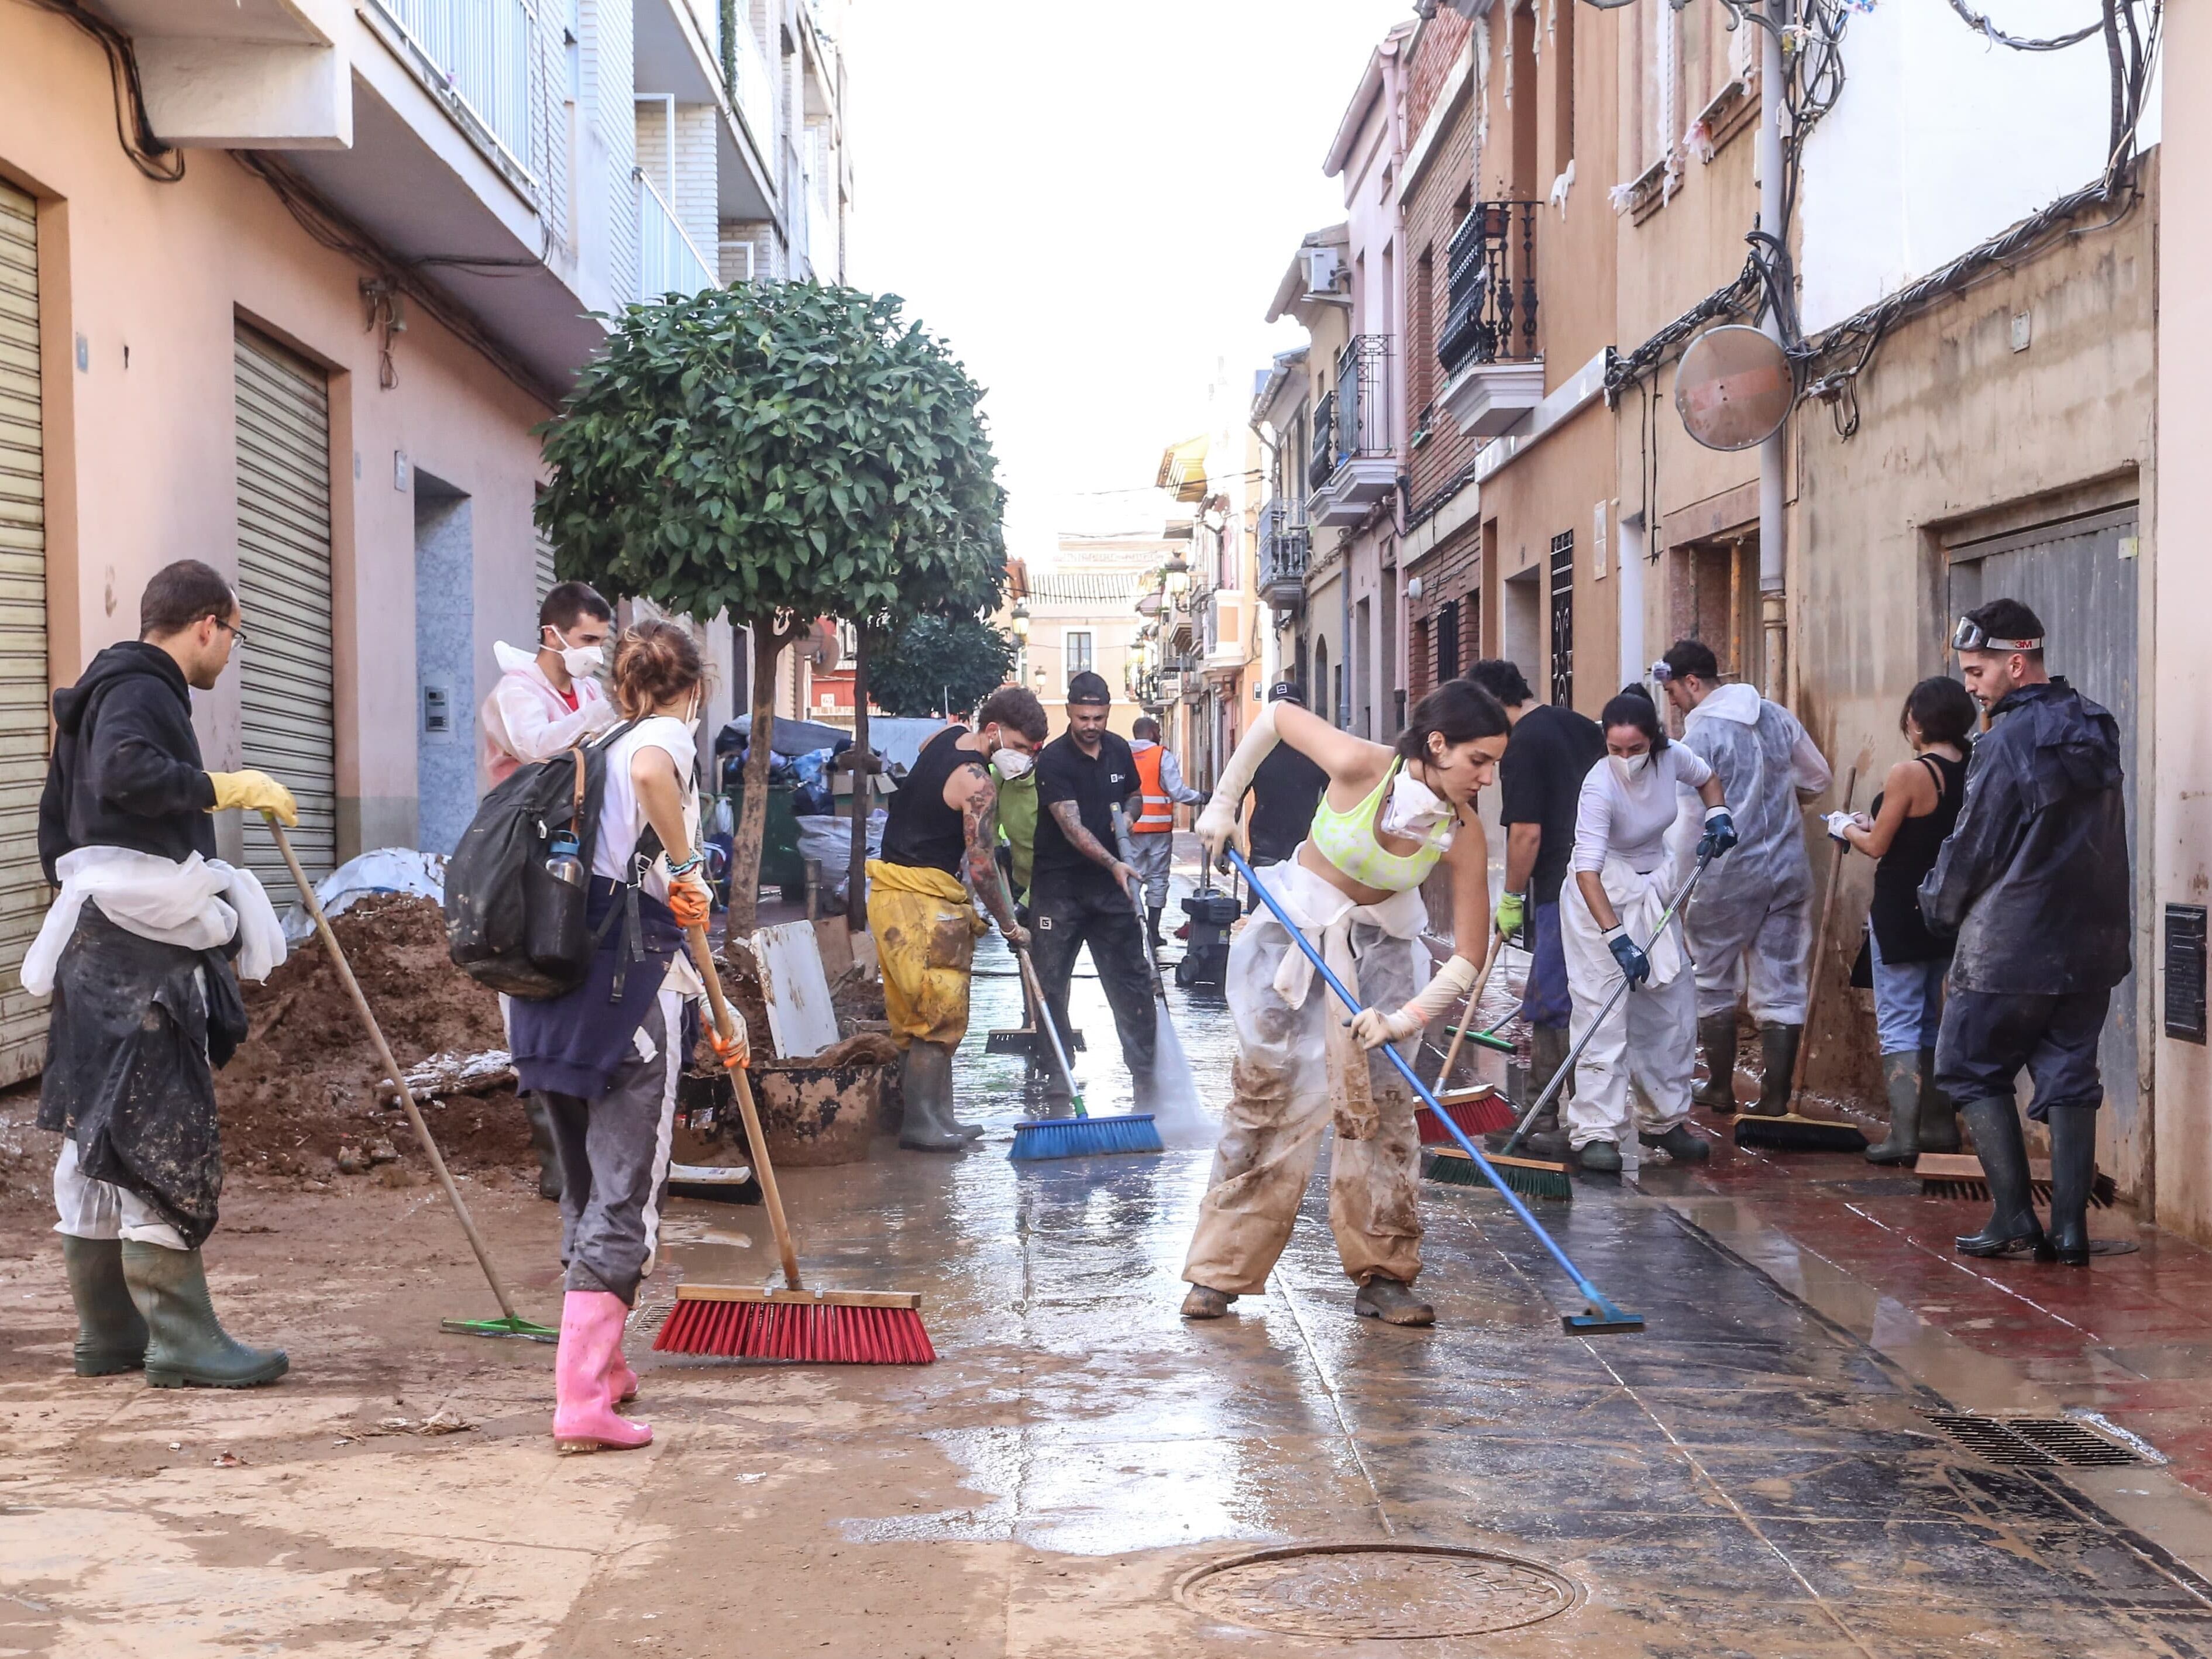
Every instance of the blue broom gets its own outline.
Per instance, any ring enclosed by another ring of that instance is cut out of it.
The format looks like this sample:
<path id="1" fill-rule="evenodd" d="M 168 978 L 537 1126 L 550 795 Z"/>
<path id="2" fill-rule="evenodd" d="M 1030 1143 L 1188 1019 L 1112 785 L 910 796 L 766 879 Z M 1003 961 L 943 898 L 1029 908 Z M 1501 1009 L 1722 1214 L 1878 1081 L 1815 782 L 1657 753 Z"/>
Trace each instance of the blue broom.
<path id="1" fill-rule="evenodd" d="M 1068 1119 L 1034 1119 L 1018 1121 L 1008 1158 L 1013 1161 L 1036 1161 L 1103 1154 L 1146 1154 L 1164 1152 L 1164 1146 L 1151 1113 L 1093 1117 L 1089 1115 L 1049 1006 L 1025 947 L 1015 946 L 1015 953 L 1036 1016 L 1037 1025 L 1048 1036 L 1056 1063 L 1069 1090 L 1075 1116 Z"/>
<path id="2" fill-rule="evenodd" d="M 1641 1330 L 1646 1326 L 1643 1316 L 1620 1309 L 1582 1273 L 1459 1125 L 1442 1109 L 1432 1093 L 1394 1044 L 1381 1048 L 1421 1101 L 1430 1108 L 1478 1169 L 1507 1202 L 1523 1225 L 1571 1279 L 1589 1305 L 1583 1314 L 1562 1316 L 1562 1326 L 1570 1335 Z M 1317 947 L 1307 938 L 1233 845 L 1226 849 L 1229 857 L 1336 996 L 1356 1014 L 1363 1007 L 1327 964 Z"/>

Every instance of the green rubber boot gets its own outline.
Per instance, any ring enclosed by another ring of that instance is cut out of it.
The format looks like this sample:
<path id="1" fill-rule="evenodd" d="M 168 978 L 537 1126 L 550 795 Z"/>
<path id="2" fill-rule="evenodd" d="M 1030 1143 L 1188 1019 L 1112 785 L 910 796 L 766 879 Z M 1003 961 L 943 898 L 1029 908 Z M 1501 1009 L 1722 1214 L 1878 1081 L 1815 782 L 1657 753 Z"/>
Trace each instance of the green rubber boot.
<path id="1" fill-rule="evenodd" d="M 149 1386 L 241 1388 L 272 1382 L 289 1370 L 289 1359 L 283 1350 L 258 1350 L 237 1342 L 223 1331 L 211 1307 L 200 1251 L 177 1251 L 159 1245 L 125 1241 L 121 1244 L 121 1267 L 133 1302 L 150 1334 L 144 1364 Z"/>
<path id="2" fill-rule="evenodd" d="M 74 1350 L 74 1372 L 80 1376 L 97 1376 L 143 1369 L 148 1345 L 148 1328 L 132 1299 L 123 1273 L 120 1241 L 88 1239 L 64 1234 L 63 1249 L 68 1279 L 79 1323 Z"/>

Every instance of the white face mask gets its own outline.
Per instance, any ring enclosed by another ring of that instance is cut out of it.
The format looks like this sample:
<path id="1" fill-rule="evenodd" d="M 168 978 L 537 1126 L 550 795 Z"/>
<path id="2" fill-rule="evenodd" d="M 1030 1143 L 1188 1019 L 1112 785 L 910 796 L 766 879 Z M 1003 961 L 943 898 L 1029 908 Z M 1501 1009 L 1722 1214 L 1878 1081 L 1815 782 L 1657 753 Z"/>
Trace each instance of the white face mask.
<path id="1" fill-rule="evenodd" d="M 1624 786 L 1630 786 L 1638 781 L 1648 769 L 1651 758 L 1649 751 L 1633 756 L 1607 756 L 1608 763 L 1618 781 Z"/>
<path id="2" fill-rule="evenodd" d="M 1450 805 L 1406 769 L 1401 768 L 1393 784 L 1391 793 L 1380 814 L 1378 826 L 1383 833 L 1413 839 L 1427 839 L 1438 824 L 1450 821 L 1454 815 Z"/>
<path id="3" fill-rule="evenodd" d="M 1010 747 L 1001 747 L 994 751 L 990 764 L 1003 781 L 1012 781 L 1018 779 L 1031 772 L 1035 759 L 1031 755 L 1013 750 Z"/>
<path id="4" fill-rule="evenodd" d="M 551 647 L 558 652 L 569 675 L 576 679 L 592 678 L 603 665 L 605 659 L 603 649 L 597 644 L 571 647 L 561 636 L 559 630 L 549 626 L 545 631 L 552 635 Z"/>

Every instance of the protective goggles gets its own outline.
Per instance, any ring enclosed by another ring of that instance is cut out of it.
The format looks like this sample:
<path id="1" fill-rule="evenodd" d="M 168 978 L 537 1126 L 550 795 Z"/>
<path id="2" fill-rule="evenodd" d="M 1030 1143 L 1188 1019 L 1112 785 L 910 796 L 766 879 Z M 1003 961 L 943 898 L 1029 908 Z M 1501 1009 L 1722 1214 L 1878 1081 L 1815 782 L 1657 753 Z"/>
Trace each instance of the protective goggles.
<path id="1" fill-rule="evenodd" d="M 1660 659 L 1651 664 L 1649 672 L 1649 677 L 1656 684 L 1664 684 L 1674 678 L 1673 671 L 1666 661 Z"/>
<path id="2" fill-rule="evenodd" d="M 2007 639 L 1992 637 L 1970 617 L 1962 616 L 1958 620 L 1950 640 L 1950 647 L 1956 650 L 2031 653 L 2044 649 L 2043 638 Z"/>

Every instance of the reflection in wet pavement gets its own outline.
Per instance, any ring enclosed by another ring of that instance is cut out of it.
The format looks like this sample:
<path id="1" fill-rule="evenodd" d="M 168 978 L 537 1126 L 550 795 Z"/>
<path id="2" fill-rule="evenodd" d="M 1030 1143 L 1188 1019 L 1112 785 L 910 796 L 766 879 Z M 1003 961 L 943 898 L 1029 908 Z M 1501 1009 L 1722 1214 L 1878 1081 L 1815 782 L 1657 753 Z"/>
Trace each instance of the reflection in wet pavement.
<path id="1" fill-rule="evenodd" d="M 1012 1125 L 1029 1112 L 1023 1060 L 984 1052 L 988 1030 L 1022 1023 L 1014 965 L 994 937 L 979 950 L 974 1016 L 957 1066 L 959 1114 L 990 1126 L 976 1150 L 949 1159 L 901 1152 L 880 1140 L 870 1163 L 786 1177 L 803 1258 L 829 1285 L 918 1288 L 941 1362 L 925 1371 L 812 1371 L 809 1389 L 883 1418 L 904 1468 L 924 1446 L 957 1476 L 918 1486 L 926 1498 L 854 1498 L 825 1545 L 1019 1548 L 1097 1562 L 1098 1595 L 1160 1603 L 1175 1572 L 1255 1541 L 1382 1537 L 1499 1547 L 1547 1560 L 1589 1589 L 1585 1604 L 1528 1634 L 1486 1638 L 1480 1652 L 1726 1654 L 2194 1653 L 2212 1632 L 2212 1590 L 2045 1471 L 1990 1468 L 1935 1432 L 1917 1408 L 1938 1403 L 1869 1347 L 1812 1313 L 1665 1201 L 1683 1171 L 1649 1170 L 1642 1188 L 1586 1185 L 1543 1218 L 1596 1282 L 1650 1322 L 1644 1335 L 1572 1339 L 1558 1328 L 1572 1289 L 1494 1195 L 1455 1188 L 1424 1191 L 1431 1333 L 1356 1322 L 1326 1223 L 1325 1168 L 1268 1291 L 1211 1326 L 1179 1320 L 1180 1268 L 1209 1161 L 1203 1134 L 1164 1155 L 1010 1164 Z M 1168 988 L 1199 1085 L 1200 1127 L 1218 1124 L 1232 1037 L 1224 1006 Z M 1072 1015 L 1091 1044 L 1075 1064 L 1094 1113 L 1131 1108 L 1106 1002 L 1094 978 L 1077 978 Z M 1096 1653 L 1204 1651 L 1229 1633 L 1182 1610 L 1170 1645 L 1115 1647 L 1104 1626 L 1085 1644 Z M 768 1251 L 678 1247 L 687 1273 L 765 1273 Z M 1157 1556 L 1159 1568 L 1129 1588 L 1107 1561 Z M 715 1232 L 763 1234 L 747 1212 L 722 1212 Z"/>

